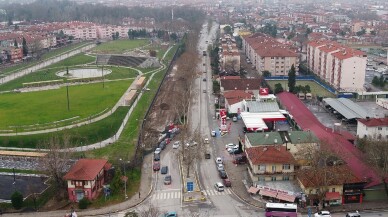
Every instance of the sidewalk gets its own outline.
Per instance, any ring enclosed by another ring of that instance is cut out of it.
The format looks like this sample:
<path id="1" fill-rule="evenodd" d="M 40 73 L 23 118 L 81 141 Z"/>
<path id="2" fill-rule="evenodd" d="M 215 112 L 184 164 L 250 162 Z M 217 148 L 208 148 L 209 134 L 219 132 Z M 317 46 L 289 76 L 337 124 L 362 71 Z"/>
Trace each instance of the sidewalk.
<path id="1" fill-rule="evenodd" d="M 136 206 L 147 199 L 151 193 L 153 189 L 153 179 L 152 174 L 153 176 L 152 165 L 152 153 L 144 157 L 142 168 L 140 187 L 140 198 L 137 191 L 132 197 L 125 201 L 121 203 L 97 209 L 90 209 L 83 211 L 78 210 L 78 207 L 75 207 L 75 210 L 78 216 L 92 216 L 113 213 L 125 210 L 132 208 Z M 26 216 L 55 217 L 63 217 L 65 214 L 70 212 L 70 210 L 59 210 L 57 211 L 42 212 L 20 213 L 13 213 L 3 214 L 4 217 L 11 216 L 17 216 L 21 215 Z"/>

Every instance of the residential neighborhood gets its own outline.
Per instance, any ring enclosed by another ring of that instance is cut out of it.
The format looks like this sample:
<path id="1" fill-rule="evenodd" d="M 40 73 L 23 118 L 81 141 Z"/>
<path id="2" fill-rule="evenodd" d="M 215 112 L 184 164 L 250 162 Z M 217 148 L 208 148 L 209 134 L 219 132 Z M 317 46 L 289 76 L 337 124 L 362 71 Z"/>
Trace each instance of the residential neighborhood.
<path id="1" fill-rule="evenodd" d="M 94 1 L 26 0 L 0 3 L 0 215 L 11 216 L 166 216 L 232 216 L 333 217 L 388 216 L 388 3 L 382 0 L 366 1 L 269 0 L 225 1 Z"/>

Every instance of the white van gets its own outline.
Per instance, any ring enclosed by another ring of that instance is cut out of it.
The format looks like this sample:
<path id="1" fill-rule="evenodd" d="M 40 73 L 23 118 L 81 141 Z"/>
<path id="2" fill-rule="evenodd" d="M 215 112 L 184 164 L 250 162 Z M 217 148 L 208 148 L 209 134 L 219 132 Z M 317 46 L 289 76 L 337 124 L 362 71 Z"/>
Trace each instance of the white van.
<path id="1" fill-rule="evenodd" d="M 224 191 L 224 185 L 220 182 L 216 182 L 218 183 L 214 183 L 216 184 L 214 185 L 216 190 L 220 192 Z"/>

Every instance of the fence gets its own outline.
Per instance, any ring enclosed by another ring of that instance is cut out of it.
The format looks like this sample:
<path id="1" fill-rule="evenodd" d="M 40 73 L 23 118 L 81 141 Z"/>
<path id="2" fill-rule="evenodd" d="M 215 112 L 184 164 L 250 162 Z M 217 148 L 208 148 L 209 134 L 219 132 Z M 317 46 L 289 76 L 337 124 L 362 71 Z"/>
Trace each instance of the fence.
<path id="1" fill-rule="evenodd" d="M 139 152 L 139 148 L 141 145 L 143 136 L 143 132 L 146 121 L 149 114 L 156 100 L 162 86 L 166 78 L 169 71 L 170 71 L 173 64 L 181 48 L 179 46 L 175 53 L 167 68 L 166 73 L 165 73 L 161 82 L 159 85 L 155 95 L 154 96 L 151 103 L 146 112 L 143 119 L 144 120 L 142 123 L 139 131 L 138 140 L 135 152 L 135 159 L 138 159 L 140 156 L 138 155 L 143 153 L 141 153 Z M 136 162 L 140 162 L 142 161 L 138 161 L 136 160 Z M 143 155 L 141 155 L 142 158 Z"/>
<path id="2" fill-rule="evenodd" d="M 313 75 L 307 75 L 303 76 L 296 76 L 296 80 L 302 80 L 313 81 L 315 82 L 330 92 L 334 94 L 336 94 L 336 90 L 327 84 L 320 80 L 317 76 Z M 265 77 L 265 80 L 288 80 L 288 76 L 272 76 L 270 77 Z"/>

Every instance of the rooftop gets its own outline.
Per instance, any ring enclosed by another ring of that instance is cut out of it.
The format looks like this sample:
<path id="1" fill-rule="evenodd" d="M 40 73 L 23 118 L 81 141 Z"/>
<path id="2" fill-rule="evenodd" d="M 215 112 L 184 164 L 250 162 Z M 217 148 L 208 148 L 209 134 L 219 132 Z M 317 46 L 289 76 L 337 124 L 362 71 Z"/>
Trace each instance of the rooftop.
<path id="1" fill-rule="evenodd" d="M 367 126 L 368 127 L 373 127 L 388 126 L 388 118 L 369 118 L 365 119 L 359 119 L 358 121 Z"/>
<path id="2" fill-rule="evenodd" d="M 245 101 L 247 108 L 247 112 L 252 112 L 250 113 L 259 112 L 275 112 L 279 111 L 279 107 L 277 103 L 278 102 L 274 102 L 252 101 Z"/>
<path id="3" fill-rule="evenodd" d="M 107 160 L 103 159 L 80 159 L 73 165 L 69 171 L 64 177 L 65 180 L 94 180 L 100 171 L 104 168 L 107 163 Z"/>
<path id="4" fill-rule="evenodd" d="M 282 138 L 278 132 L 266 132 L 264 133 L 247 133 L 246 136 L 252 146 L 275 145 L 278 144 L 283 144 L 283 142 Z"/>
<path id="5" fill-rule="evenodd" d="M 266 163 L 289 164 L 294 164 L 295 160 L 291 153 L 286 150 L 286 147 L 280 145 L 278 146 L 258 147 L 254 147 L 246 149 L 245 151 L 252 164 L 255 165 Z"/>
<path id="6" fill-rule="evenodd" d="M 261 79 L 221 79 L 220 84 L 224 91 L 237 90 L 259 90 L 261 85 Z"/>

